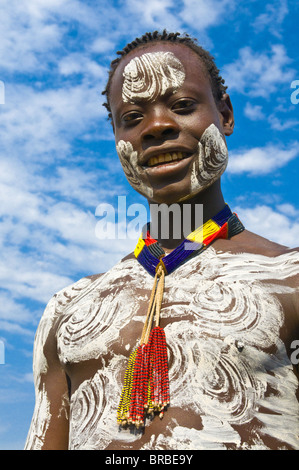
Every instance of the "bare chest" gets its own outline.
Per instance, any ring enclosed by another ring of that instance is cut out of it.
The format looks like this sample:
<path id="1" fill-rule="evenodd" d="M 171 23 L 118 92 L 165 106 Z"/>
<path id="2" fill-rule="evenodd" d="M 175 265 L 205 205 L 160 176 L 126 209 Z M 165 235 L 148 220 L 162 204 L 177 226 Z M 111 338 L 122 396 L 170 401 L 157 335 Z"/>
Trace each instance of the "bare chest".
<path id="1" fill-rule="evenodd" d="M 200 268 L 195 261 L 166 279 L 161 316 L 161 325 L 164 329 L 167 338 L 171 404 L 167 418 L 157 432 L 156 438 L 165 434 L 172 440 L 175 450 L 183 435 L 193 436 L 191 446 L 197 440 L 205 440 L 214 426 L 214 432 L 218 432 L 220 423 L 225 424 L 219 446 L 227 439 L 240 442 L 240 432 L 235 432 L 235 426 L 245 429 L 256 415 L 257 410 L 266 409 L 266 420 L 273 414 L 285 415 L 285 422 L 290 419 L 288 410 L 292 409 L 294 418 L 298 420 L 298 408 L 295 394 L 297 383 L 281 335 L 285 320 L 284 312 L 276 294 L 284 290 L 279 284 L 270 282 L 267 270 L 259 276 L 250 269 L 235 271 L 217 263 L 207 263 Z M 122 388 L 124 374 L 129 356 L 139 341 L 146 313 L 153 280 L 141 271 L 133 261 L 128 261 L 122 276 L 116 272 L 101 281 L 100 289 L 91 289 L 66 312 L 57 333 L 58 349 L 61 361 L 70 375 L 73 383 L 72 408 L 72 437 L 75 449 L 82 441 L 83 428 L 87 445 L 96 448 L 107 448 L 114 445 L 126 448 L 150 448 L 158 443 L 150 444 L 156 424 L 151 423 L 151 429 L 142 436 L 120 433 L 116 425 L 116 412 Z M 276 425 L 274 418 L 269 425 L 270 433 L 275 434 Z M 93 422 L 89 422 L 91 409 L 94 409 Z M 96 429 L 97 442 L 93 444 L 93 436 Z M 262 414 L 260 427 L 264 426 Z"/>

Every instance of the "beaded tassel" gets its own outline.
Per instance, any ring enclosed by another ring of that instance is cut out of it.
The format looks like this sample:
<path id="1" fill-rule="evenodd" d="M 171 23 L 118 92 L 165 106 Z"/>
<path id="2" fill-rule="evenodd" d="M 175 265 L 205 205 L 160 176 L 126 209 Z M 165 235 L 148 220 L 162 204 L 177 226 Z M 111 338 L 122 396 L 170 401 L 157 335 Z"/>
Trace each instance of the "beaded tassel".
<path id="1" fill-rule="evenodd" d="M 132 352 L 129 358 L 128 365 L 125 374 L 124 381 L 124 385 L 121 396 L 117 414 L 118 421 L 124 425 L 128 424 L 127 423 L 129 418 L 130 402 L 132 391 L 135 362 L 136 357 L 137 353 L 137 349 Z"/>
<path id="2" fill-rule="evenodd" d="M 160 418 L 163 418 L 164 409 L 169 403 L 170 398 L 169 393 L 168 364 L 167 366 L 167 350 L 165 334 L 163 329 L 157 326 L 152 331 L 151 336 L 149 341 L 150 345 L 151 358 L 153 366 L 152 373 L 150 377 L 151 397 L 152 403 L 151 408 L 149 402 L 147 405 L 149 408 L 149 412 L 155 411 L 160 412 Z"/>
<path id="3" fill-rule="evenodd" d="M 157 267 L 154 286 L 152 292 L 148 311 L 139 346 L 130 356 L 127 369 L 125 374 L 124 385 L 118 409 L 117 418 L 119 423 L 124 426 L 128 424 L 133 424 L 138 428 L 144 424 L 145 415 L 152 415 L 157 411 L 162 419 L 164 410 L 169 403 L 169 384 L 167 358 L 167 348 L 164 330 L 159 326 L 159 322 L 164 286 L 164 278 L 165 272 L 161 261 Z M 155 311 L 155 326 L 152 330 L 152 325 Z"/>

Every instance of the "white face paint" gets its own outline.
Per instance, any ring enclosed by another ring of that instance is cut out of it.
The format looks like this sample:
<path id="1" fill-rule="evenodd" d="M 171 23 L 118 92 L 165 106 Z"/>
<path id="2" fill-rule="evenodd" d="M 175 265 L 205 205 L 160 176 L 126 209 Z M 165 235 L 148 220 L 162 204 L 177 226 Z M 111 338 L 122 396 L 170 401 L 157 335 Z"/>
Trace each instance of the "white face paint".
<path id="1" fill-rule="evenodd" d="M 212 123 L 204 132 L 198 145 L 198 154 L 193 164 L 191 178 L 191 183 L 190 194 L 188 197 L 195 195 L 209 187 L 218 179 L 219 179 L 226 169 L 228 161 L 228 152 L 225 140 L 217 127 Z"/>
<path id="2" fill-rule="evenodd" d="M 179 87 L 181 87 L 185 79 L 185 73 L 184 68 L 180 60 L 176 58 L 174 54 L 170 52 L 157 52 L 153 53 L 147 53 L 133 59 L 128 63 L 123 72 L 124 80 L 122 90 L 122 98 L 124 102 L 131 102 L 137 99 L 143 99 L 147 101 L 154 101 L 159 96 L 163 96 L 166 92 L 171 91 L 175 93 Z M 153 188 L 148 184 L 144 184 L 138 164 L 138 154 L 133 148 L 132 143 L 121 140 L 117 144 L 116 149 L 126 176 L 129 182 L 134 189 L 147 198 L 152 198 L 153 194 Z"/>
<path id="3" fill-rule="evenodd" d="M 198 152 L 192 167 L 192 171 L 190 177 L 190 192 L 185 196 L 181 198 L 178 202 L 191 197 L 211 186 L 224 172 L 227 166 L 228 160 L 228 150 L 224 139 L 218 128 L 212 123 L 204 132 L 198 145 Z M 118 154 L 126 176 L 132 187 L 141 194 L 148 198 L 153 198 L 153 188 L 147 183 L 146 185 L 143 181 L 140 169 L 138 165 L 138 152 L 133 150 L 133 145 L 129 142 L 119 141 L 116 147 Z"/>
<path id="4" fill-rule="evenodd" d="M 163 96 L 167 92 L 175 93 L 184 83 L 186 76 L 182 62 L 172 52 L 155 52 L 144 54 L 131 60 L 126 66 L 123 73 L 124 80 L 122 90 L 122 98 L 124 102 L 133 102 L 139 100 L 154 102 L 158 97 Z M 175 202 L 186 200 L 204 190 L 215 182 L 222 175 L 226 168 L 228 159 L 228 153 L 225 141 L 219 130 L 215 125 L 211 124 L 204 132 L 200 140 L 195 158 L 190 174 L 190 191 Z M 117 144 L 116 148 L 126 176 L 132 187 L 147 198 L 153 199 L 154 194 L 153 188 L 146 177 L 146 170 L 140 168 L 138 160 L 142 159 L 131 143 L 120 140 Z"/>
<path id="5" fill-rule="evenodd" d="M 158 96 L 162 96 L 170 90 L 174 93 L 182 86 L 185 80 L 185 73 L 184 68 L 180 60 L 171 52 L 157 52 L 153 53 L 147 53 L 133 59 L 126 66 L 123 73 L 124 81 L 122 91 L 122 98 L 124 102 L 131 102 L 137 99 L 144 99 L 148 101 L 155 101 Z"/>
<path id="6" fill-rule="evenodd" d="M 125 142 L 121 140 L 117 143 L 116 149 L 121 163 L 125 174 L 130 184 L 134 189 L 147 198 L 152 198 L 153 194 L 153 190 L 151 186 L 144 184 L 141 175 L 140 168 L 138 164 L 138 152 L 134 150 L 132 144 L 129 142 Z"/>

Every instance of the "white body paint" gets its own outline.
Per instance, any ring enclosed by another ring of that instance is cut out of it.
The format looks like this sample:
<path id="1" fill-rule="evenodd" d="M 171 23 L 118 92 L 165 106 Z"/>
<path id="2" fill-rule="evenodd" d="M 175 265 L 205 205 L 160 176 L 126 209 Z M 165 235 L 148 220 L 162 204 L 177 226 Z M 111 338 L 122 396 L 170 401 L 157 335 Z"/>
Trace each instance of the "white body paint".
<path id="1" fill-rule="evenodd" d="M 36 401 L 34 413 L 32 420 L 31 425 L 25 446 L 25 450 L 28 449 L 41 450 L 44 443 L 45 436 L 51 419 L 50 405 L 45 388 L 45 385 L 43 385 L 41 390 L 36 390 Z"/>
<path id="2" fill-rule="evenodd" d="M 137 100 L 143 99 L 147 101 L 154 101 L 159 96 L 163 96 L 166 92 L 170 90 L 174 93 L 181 87 L 185 79 L 185 73 L 184 68 L 180 60 L 171 52 L 156 52 L 154 53 L 148 53 L 144 54 L 140 57 L 136 57 L 128 63 L 123 72 L 124 80 L 122 91 L 122 98 L 124 102 L 133 102 Z"/>
<path id="3" fill-rule="evenodd" d="M 280 336 L 280 330 L 285 321 L 283 311 L 276 294 L 294 294 L 295 289 L 283 285 L 281 281 L 298 274 L 299 255 L 295 251 L 272 259 L 262 255 L 218 253 L 211 247 L 197 257 L 191 260 L 167 277 L 162 317 L 170 320 L 165 329 L 169 351 L 171 408 L 182 408 L 188 416 L 197 417 L 203 428 L 195 429 L 172 417 L 163 432 L 163 419 L 159 424 L 161 430 L 157 435 L 149 430 L 147 440 L 142 444 L 141 449 L 191 450 L 196 449 L 224 449 L 230 446 L 240 449 L 267 449 L 267 438 L 274 438 L 281 442 L 281 449 L 287 444 L 298 450 L 299 409 L 296 393 L 298 382 Z M 116 421 L 116 412 L 122 387 L 121 374 L 127 366 L 127 356 L 115 352 L 115 347 L 123 342 L 124 350 L 128 351 L 128 339 L 120 336 L 122 328 L 128 327 L 134 332 L 137 321 L 144 321 L 145 314 L 140 314 L 140 303 L 147 303 L 153 280 L 135 259 L 126 259 L 97 280 L 84 279 L 58 294 L 54 318 L 58 321 L 57 338 L 59 357 L 62 364 L 70 363 L 74 365 L 93 358 L 98 360 L 99 368 L 93 377 L 83 381 L 71 397 L 70 412 L 70 449 L 104 449 L 112 442 L 128 446 L 142 438 L 125 430 L 119 430 Z M 242 425 L 251 438 L 249 443 L 243 442 L 238 430 Z M 132 351 L 139 341 L 137 336 L 129 346 Z M 31 433 L 39 433 L 33 427 Z"/>
<path id="4" fill-rule="evenodd" d="M 55 319 L 55 302 L 53 298 L 48 304 L 41 321 L 35 338 L 35 345 L 33 361 L 33 370 L 35 389 L 35 408 L 30 428 L 24 450 L 33 448 L 37 450 L 41 449 L 44 442 L 45 436 L 51 419 L 50 404 L 45 387 L 41 380 L 42 375 L 46 374 L 48 370 L 48 365 L 44 353 L 43 347 L 47 339 Z"/>

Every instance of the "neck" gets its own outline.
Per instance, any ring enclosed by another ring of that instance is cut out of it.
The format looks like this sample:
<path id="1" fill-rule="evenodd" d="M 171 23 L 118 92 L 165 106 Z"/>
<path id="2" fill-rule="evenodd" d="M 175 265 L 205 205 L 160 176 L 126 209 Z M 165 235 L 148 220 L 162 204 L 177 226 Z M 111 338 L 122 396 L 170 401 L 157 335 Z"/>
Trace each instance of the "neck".
<path id="1" fill-rule="evenodd" d="M 219 180 L 204 191 L 191 198 L 179 203 L 167 204 L 156 204 L 150 201 L 151 225 L 151 234 L 161 245 L 166 252 L 169 252 L 176 248 L 189 234 L 223 209 L 225 202 L 221 191 L 220 180 Z"/>

